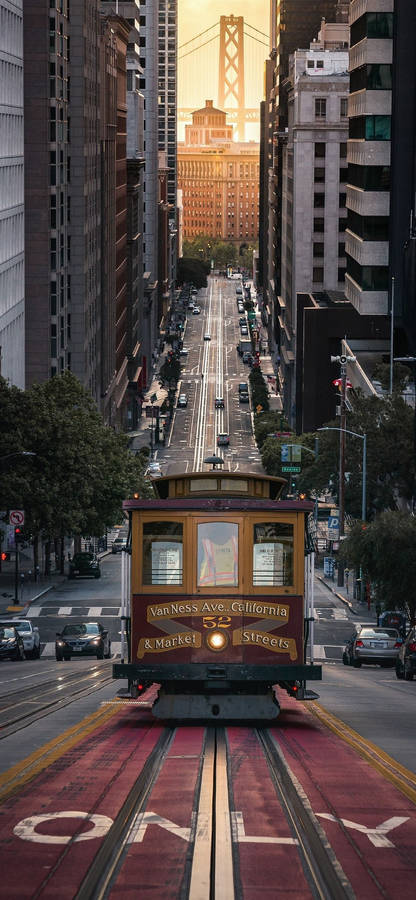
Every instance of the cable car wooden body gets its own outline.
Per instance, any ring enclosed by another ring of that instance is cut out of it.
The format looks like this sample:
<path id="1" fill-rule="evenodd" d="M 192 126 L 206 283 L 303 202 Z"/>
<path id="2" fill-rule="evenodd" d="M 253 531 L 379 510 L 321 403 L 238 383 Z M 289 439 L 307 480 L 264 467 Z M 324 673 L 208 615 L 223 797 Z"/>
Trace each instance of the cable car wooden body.
<path id="1" fill-rule="evenodd" d="M 315 693 L 306 689 L 306 680 L 321 680 L 321 666 L 306 662 L 307 624 L 311 617 L 311 602 L 306 589 L 312 580 L 304 571 L 309 552 L 307 521 L 314 504 L 307 501 L 279 500 L 285 479 L 253 474 L 212 471 L 162 477 L 153 481 L 157 499 L 129 499 L 123 504 L 130 517 L 129 554 L 124 554 L 123 565 L 125 579 L 122 594 L 122 660 L 113 667 L 113 677 L 127 679 L 131 696 L 137 696 L 140 684 L 160 683 L 159 696 L 153 707 L 154 716 L 165 719 L 274 719 L 280 709 L 272 686 L 278 684 L 300 699 L 317 698 Z"/>

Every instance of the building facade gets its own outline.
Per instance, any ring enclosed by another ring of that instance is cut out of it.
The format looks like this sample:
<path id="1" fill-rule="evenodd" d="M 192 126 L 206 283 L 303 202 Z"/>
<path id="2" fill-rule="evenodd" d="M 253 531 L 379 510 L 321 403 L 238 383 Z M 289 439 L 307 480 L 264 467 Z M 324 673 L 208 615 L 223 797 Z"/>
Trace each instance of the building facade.
<path id="1" fill-rule="evenodd" d="M 23 0 L 0 0 L 0 374 L 10 382 L 20 388 L 25 387 L 24 340 L 25 319 L 24 302 L 24 139 L 23 116 Z"/>
<path id="2" fill-rule="evenodd" d="M 192 124 L 186 126 L 185 143 L 178 145 L 178 184 L 182 194 L 183 216 L 183 238 L 192 238 L 202 234 L 237 243 L 257 241 L 260 166 L 259 161 L 259 145 L 253 142 L 237 143 L 232 140 L 233 126 L 226 124 L 226 114 L 214 107 L 212 101 L 207 100 L 205 107 L 192 113 Z"/>
<path id="3" fill-rule="evenodd" d="M 351 42 L 350 55 L 350 80 L 347 205 L 348 209 L 348 226 L 346 234 L 347 267 L 346 282 L 346 296 L 361 315 L 369 314 L 384 315 L 388 314 L 389 278 L 389 231 L 391 164 L 391 136 L 394 0 L 352 0 L 350 7 Z"/>
<path id="4" fill-rule="evenodd" d="M 278 296 L 279 324 L 280 382 L 283 389 L 283 406 L 288 419 L 294 427 L 296 420 L 296 370 L 297 342 L 296 323 L 297 293 L 313 291 L 342 291 L 344 287 L 345 261 L 346 195 L 348 121 L 347 114 L 349 87 L 348 62 L 348 25 L 323 24 L 318 39 L 311 44 L 309 50 L 298 50 L 290 57 L 288 83 L 288 128 L 281 146 L 282 172 L 281 223 L 281 292 Z"/>

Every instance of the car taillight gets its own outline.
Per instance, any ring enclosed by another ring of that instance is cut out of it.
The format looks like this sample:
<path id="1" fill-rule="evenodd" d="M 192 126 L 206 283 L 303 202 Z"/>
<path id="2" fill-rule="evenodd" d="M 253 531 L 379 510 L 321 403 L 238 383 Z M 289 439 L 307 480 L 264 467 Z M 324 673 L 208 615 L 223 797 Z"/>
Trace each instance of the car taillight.
<path id="1" fill-rule="evenodd" d="M 396 641 L 394 645 L 394 648 L 400 648 L 402 646 L 403 642 L 404 641 L 398 640 L 400 641 Z"/>
<path id="2" fill-rule="evenodd" d="M 416 643 L 414 642 L 410 642 L 408 646 L 408 650 L 411 652 L 416 652 Z"/>
<path id="3" fill-rule="evenodd" d="M 363 641 L 361 640 L 357 640 L 356 643 L 356 647 L 363 647 L 364 645 Z"/>

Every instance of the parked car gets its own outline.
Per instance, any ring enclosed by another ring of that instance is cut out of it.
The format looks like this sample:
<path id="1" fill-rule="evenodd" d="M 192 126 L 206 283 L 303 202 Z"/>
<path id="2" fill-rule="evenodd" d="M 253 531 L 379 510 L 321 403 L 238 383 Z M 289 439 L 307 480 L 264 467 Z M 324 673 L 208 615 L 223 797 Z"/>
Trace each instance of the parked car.
<path id="1" fill-rule="evenodd" d="M 99 562 L 92 552 L 81 552 L 80 553 L 76 553 L 70 562 L 69 569 L 69 578 L 73 579 L 79 576 L 91 576 L 97 578 L 101 576 L 100 566 Z"/>
<path id="2" fill-rule="evenodd" d="M 197 295 L 198 291 L 196 287 L 193 287 L 191 290 L 191 294 L 193 295 Z"/>
<path id="3" fill-rule="evenodd" d="M 217 437 L 217 446 L 228 446 L 230 442 L 230 439 L 228 433 L 219 433 Z"/>
<path id="4" fill-rule="evenodd" d="M 239 395 L 239 399 L 240 403 L 249 403 L 249 396 L 248 392 L 240 392 Z"/>
<path id="5" fill-rule="evenodd" d="M 251 366 L 253 363 L 253 358 L 252 354 L 248 351 L 244 351 L 242 356 L 242 360 L 244 364 L 247 364 Z"/>
<path id="6" fill-rule="evenodd" d="M 156 461 L 150 461 L 145 471 L 145 476 L 160 477 L 162 473 L 160 464 Z"/>
<path id="7" fill-rule="evenodd" d="M 219 396 L 218 395 L 215 399 L 215 409 L 223 409 L 225 405 L 224 402 L 224 398 Z"/>
<path id="8" fill-rule="evenodd" d="M 193 315 L 199 315 L 201 311 L 200 307 L 196 306 L 193 309 Z"/>
<path id="9" fill-rule="evenodd" d="M 23 660 L 25 656 L 23 641 L 16 628 L 14 625 L 0 625 L 0 659 L 7 658 L 14 660 Z"/>
<path id="10" fill-rule="evenodd" d="M 403 612 L 397 611 L 388 611 L 381 613 L 378 619 L 378 625 L 382 627 L 387 627 L 396 628 L 399 632 L 403 639 L 406 637 L 406 625 L 407 621 L 406 616 Z"/>
<path id="11" fill-rule="evenodd" d="M 240 328 L 240 332 L 242 336 L 247 336 L 248 334 L 248 330 L 247 325 L 241 325 Z"/>
<path id="12" fill-rule="evenodd" d="M 182 357 L 187 357 L 188 355 L 188 349 L 186 348 L 181 348 L 179 352 L 179 356 Z"/>
<path id="13" fill-rule="evenodd" d="M 211 336 L 210 333 L 205 333 L 203 338 L 205 342 L 206 341 L 210 341 L 211 340 Z"/>
<path id="14" fill-rule="evenodd" d="M 63 627 L 62 632 L 56 634 L 55 651 L 56 659 L 59 661 L 71 659 L 71 655 L 79 656 L 93 655 L 100 659 L 111 657 L 111 641 L 108 633 L 99 622 L 89 622 L 69 623 Z"/>
<path id="15" fill-rule="evenodd" d="M 239 326 L 246 325 L 247 321 L 244 315 L 239 318 Z"/>
<path id="16" fill-rule="evenodd" d="M 112 552 L 113 554 L 121 552 L 127 547 L 127 543 L 125 539 L 124 538 L 119 536 L 113 541 L 111 546 Z"/>
<path id="17" fill-rule="evenodd" d="M 238 388 L 239 394 L 244 393 L 248 393 L 248 383 L 246 382 L 240 382 L 238 386 Z"/>
<path id="18" fill-rule="evenodd" d="M 239 314 L 243 314 L 244 312 L 244 307 L 242 303 L 238 303 L 238 310 Z"/>
<path id="19" fill-rule="evenodd" d="M 12 620 L 2 621 L 0 623 L 0 628 L 11 627 L 15 627 L 22 640 L 25 655 L 34 658 L 40 658 L 40 638 L 38 626 L 32 625 L 31 620 L 24 618 L 17 618 Z"/>
<path id="20" fill-rule="evenodd" d="M 345 646 L 342 659 L 345 665 L 351 665 L 356 668 L 361 667 L 362 663 L 371 664 L 378 664 L 382 666 L 393 666 L 403 642 L 396 629 L 375 626 L 359 625 Z"/>
<path id="21" fill-rule="evenodd" d="M 413 627 L 409 632 L 398 653 L 395 664 L 396 672 L 397 679 L 413 680 L 413 678 L 416 673 L 416 627 Z"/>
<path id="22" fill-rule="evenodd" d="M 187 308 L 192 311 L 194 308 L 194 303 L 191 299 L 188 303 L 188 307 Z"/>
<path id="23" fill-rule="evenodd" d="M 178 398 L 177 405 L 178 408 L 186 408 L 188 403 L 188 399 L 186 394 L 185 393 L 181 393 Z"/>

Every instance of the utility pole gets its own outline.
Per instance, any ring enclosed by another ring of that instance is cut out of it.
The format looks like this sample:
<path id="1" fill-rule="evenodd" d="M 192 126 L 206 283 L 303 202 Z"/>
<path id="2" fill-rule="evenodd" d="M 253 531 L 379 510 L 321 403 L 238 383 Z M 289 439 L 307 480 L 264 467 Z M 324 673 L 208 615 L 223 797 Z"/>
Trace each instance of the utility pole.
<path id="1" fill-rule="evenodd" d="M 346 393 L 347 371 L 347 363 L 355 361 L 355 357 L 343 354 L 339 356 L 331 356 L 331 362 L 339 362 L 341 370 L 341 392 L 340 415 L 339 465 L 339 537 L 340 543 L 345 533 L 345 440 L 346 418 Z M 344 582 L 344 566 L 339 561 L 338 566 L 338 586 L 343 586 Z"/>

